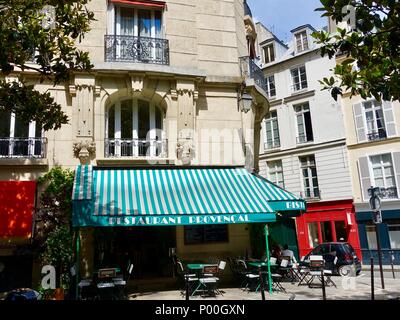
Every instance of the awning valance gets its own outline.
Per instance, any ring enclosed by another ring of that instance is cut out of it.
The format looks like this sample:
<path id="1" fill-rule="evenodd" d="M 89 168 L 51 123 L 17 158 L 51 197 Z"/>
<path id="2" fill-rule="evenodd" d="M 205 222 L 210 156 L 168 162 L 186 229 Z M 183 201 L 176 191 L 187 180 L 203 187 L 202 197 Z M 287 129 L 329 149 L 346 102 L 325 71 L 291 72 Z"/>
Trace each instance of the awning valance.
<path id="1" fill-rule="evenodd" d="M 269 222 L 277 220 L 275 215 L 277 211 L 296 211 L 305 210 L 305 205 L 303 200 L 242 168 L 218 168 L 206 169 L 202 168 L 184 169 L 96 169 L 92 170 L 90 166 L 77 166 L 73 195 L 74 205 L 74 226 L 120 226 L 143 225 L 177 225 L 202 224 Z"/>
<path id="2" fill-rule="evenodd" d="M 154 1 L 148 0 L 150 1 L 142 0 L 110 0 L 110 2 L 115 3 L 125 4 L 136 5 L 153 8 L 162 9 L 165 7 L 165 1 Z"/>

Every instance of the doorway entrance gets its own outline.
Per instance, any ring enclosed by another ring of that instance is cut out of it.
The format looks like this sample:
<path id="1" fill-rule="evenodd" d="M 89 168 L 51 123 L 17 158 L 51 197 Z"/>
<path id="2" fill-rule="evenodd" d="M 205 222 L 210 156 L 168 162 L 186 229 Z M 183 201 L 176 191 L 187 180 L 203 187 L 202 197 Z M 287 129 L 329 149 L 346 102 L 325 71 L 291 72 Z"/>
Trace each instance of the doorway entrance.
<path id="1" fill-rule="evenodd" d="M 144 279 L 166 277 L 171 277 L 173 273 L 172 259 L 170 256 L 170 248 L 176 248 L 176 227 L 122 227 L 120 228 L 115 228 L 99 229 L 95 236 L 95 259 L 94 263 L 97 268 L 112 267 L 119 267 L 124 273 L 131 262 L 134 266 L 134 275 L 135 279 Z"/>

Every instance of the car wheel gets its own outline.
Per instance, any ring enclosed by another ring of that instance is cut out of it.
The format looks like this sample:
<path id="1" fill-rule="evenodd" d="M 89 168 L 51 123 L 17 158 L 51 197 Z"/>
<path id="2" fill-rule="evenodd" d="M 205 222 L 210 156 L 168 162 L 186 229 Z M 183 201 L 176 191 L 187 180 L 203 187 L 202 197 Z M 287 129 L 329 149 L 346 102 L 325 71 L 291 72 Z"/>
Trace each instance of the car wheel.
<path id="1" fill-rule="evenodd" d="M 343 265 L 338 268 L 339 275 L 345 277 L 353 277 L 355 276 L 355 272 L 354 268 L 350 265 Z"/>

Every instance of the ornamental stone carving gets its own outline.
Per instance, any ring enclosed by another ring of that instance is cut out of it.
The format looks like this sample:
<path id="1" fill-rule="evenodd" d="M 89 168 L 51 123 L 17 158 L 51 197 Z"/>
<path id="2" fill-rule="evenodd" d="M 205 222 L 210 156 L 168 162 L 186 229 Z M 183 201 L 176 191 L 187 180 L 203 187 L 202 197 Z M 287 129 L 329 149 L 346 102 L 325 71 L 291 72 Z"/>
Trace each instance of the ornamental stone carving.
<path id="1" fill-rule="evenodd" d="M 190 165 L 195 156 L 195 149 L 193 145 L 190 141 L 186 141 L 188 142 L 178 142 L 177 145 L 177 156 L 180 161 L 181 161 L 183 165 Z"/>
<path id="2" fill-rule="evenodd" d="M 79 159 L 81 164 L 84 165 L 90 164 L 90 160 L 94 158 L 96 154 L 96 147 L 95 142 L 91 141 L 81 141 L 79 142 L 75 142 L 73 145 L 73 149 L 74 157 Z"/>

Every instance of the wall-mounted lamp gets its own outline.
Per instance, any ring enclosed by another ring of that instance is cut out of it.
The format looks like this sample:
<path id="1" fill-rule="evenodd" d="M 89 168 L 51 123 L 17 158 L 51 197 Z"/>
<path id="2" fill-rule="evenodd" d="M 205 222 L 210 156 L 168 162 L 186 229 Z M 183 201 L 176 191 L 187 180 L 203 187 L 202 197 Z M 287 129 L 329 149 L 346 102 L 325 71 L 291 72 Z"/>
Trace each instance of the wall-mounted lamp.
<path id="1" fill-rule="evenodd" d="M 242 111 L 243 111 L 246 113 L 251 110 L 252 106 L 253 100 L 252 96 L 249 93 L 243 92 L 240 98 L 240 103 Z"/>

